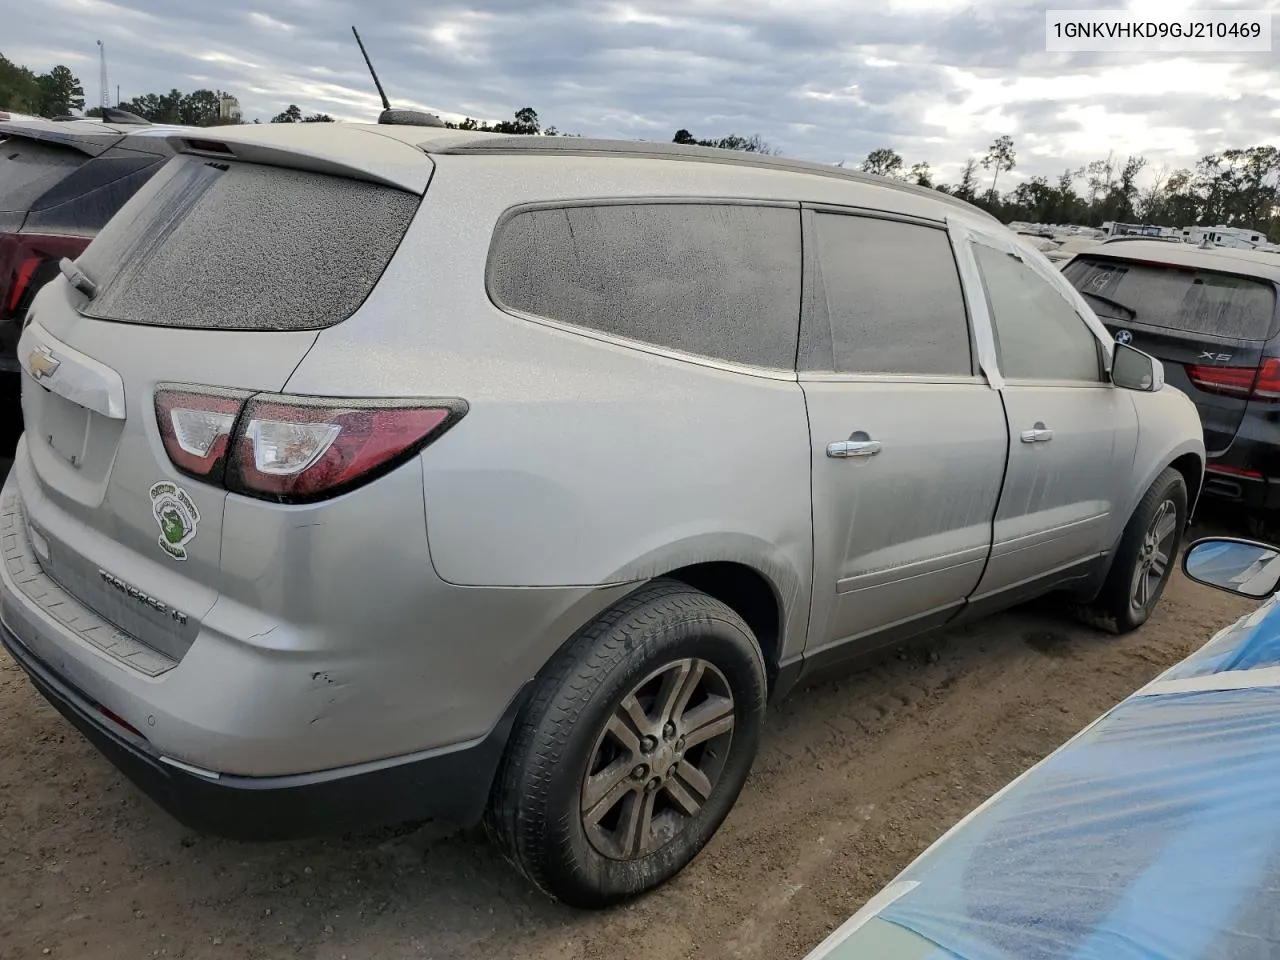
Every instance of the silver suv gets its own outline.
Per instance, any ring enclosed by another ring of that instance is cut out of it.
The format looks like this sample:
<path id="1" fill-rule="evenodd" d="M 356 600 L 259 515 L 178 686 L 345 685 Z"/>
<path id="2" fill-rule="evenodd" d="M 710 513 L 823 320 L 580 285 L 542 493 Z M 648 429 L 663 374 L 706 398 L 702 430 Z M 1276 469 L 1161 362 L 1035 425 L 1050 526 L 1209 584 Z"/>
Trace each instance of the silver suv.
<path id="1" fill-rule="evenodd" d="M 3 643 L 42 693 L 157 801 L 190 825 L 239 837 L 281 836 L 424 816 L 487 824 L 510 858 L 540 888 L 575 905 L 604 905 L 660 884 L 692 860 L 727 815 L 753 763 L 766 704 L 824 665 L 1051 591 L 1064 591 L 1117 632 L 1142 624 L 1159 598 L 1203 475 L 1204 450 L 1196 410 L 1145 354 L 1113 344 L 1091 310 L 1044 258 L 980 211 L 940 194 L 830 167 L 669 145 L 486 135 L 402 124 L 217 128 L 175 143 L 180 152 L 35 299 L 20 341 L 26 432 L 0 502 Z"/>

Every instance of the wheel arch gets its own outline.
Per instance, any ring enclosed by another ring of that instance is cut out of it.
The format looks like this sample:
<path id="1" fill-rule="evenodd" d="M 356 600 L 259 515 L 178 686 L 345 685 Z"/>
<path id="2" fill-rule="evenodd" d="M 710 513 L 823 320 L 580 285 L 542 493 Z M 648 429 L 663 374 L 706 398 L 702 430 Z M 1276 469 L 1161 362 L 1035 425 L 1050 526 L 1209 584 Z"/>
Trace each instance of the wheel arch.
<path id="1" fill-rule="evenodd" d="M 1193 452 L 1186 452 L 1174 458 L 1169 464 L 1182 475 L 1188 491 L 1188 514 L 1187 518 L 1189 523 L 1194 515 L 1198 500 L 1203 484 L 1205 464 L 1204 459 Z"/>
<path id="2" fill-rule="evenodd" d="M 794 658 L 803 651 L 808 627 L 812 554 L 811 531 L 806 531 L 806 539 L 779 545 L 744 533 L 701 533 L 652 551 L 614 573 L 608 581 L 630 583 L 637 589 L 659 578 L 673 579 L 704 592 L 730 607 L 750 626 L 762 648 L 772 688 L 780 664 Z"/>
<path id="3" fill-rule="evenodd" d="M 662 577 L 678 581 L 709 595 L 734 610 L 749 626 L 761 648 L 771 686 L 775 680 L 786 631 L 785 605 L 774 585 L 762 572 L 744 563 L 732 561 L 707 561 L 687 565 L 667 572 Z"/>
<path id="4" fill-rule="evenodd" d="M 803 537 L 779 545 L 746 533 L 698 533 L 645 554 L 608 578 L 613 582 L 633 582 L 637 587 L 659 578 L 674 579 L 714 596 L 739 614 L 758 636 L 772 679 L 779 664 L 803 652 L 808 625 L 811 588 L 812 542 L 810 529 Z"/>
<path id="5" fill-rule="evenodd" d="M 1203 482 L 1205 455 L 1202 432 L 1197 415 L 1195 436 L 1175 441 L 1168 437 L 1168 428 L 1160 431 L 1146 429 L 1146 423 L 1142 424 L 1135 459 L 1131 486 L 1123 503 L 1123 509 L 1116 518 L 1113 547 L 1117 544 L 1130 518 L 1149 488 L 1163 471 L 1171 467 L 1179 472 L 1187 486 L 1188 498 L 1188 520 L 1193 513 Z"/>
<path id="6" fill-rule="evenodd" d="M 1086 582 L 1068 592 L 1072 599 L 1080 603 L 1092 603 L 1102 589 L 1115 562 L 1117 550 L 1129 521 L 1142 499 L 1160 474 L 1172 467 L 1182 476 L 1188 492 L 1187 521 L 1189 525 L 1203 484 L 1204 464 L 1203 444 L 1189 441 L 1162 458 L 1153 462 L 1146 472 L 1139 474 L 1135 471 L 1136 482 L 1117 521 L 1108 550 Z"/>

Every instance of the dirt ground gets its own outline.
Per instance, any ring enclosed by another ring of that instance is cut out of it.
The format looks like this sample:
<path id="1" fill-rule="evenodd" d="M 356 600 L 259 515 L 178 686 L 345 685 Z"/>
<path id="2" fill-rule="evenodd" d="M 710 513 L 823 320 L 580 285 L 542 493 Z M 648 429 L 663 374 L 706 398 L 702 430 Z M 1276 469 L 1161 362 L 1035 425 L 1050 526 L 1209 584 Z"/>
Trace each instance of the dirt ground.
<path id="1" fill-rule="evenodd" d="M 753 775 L 729 820 L 702 855 L 670 885 L 627 907 L 596 915 L 559 907 L 529 889 L 474 832 L 448 834 L 437 827 L 272 846 L 240 844 L 192 834 L 142 797 L 35 693 L 14 663 L 0 657 L 0 957 L 7 958 L 386 958 L 584 960 L 645 954 L 649 960 L 695 957 L 800 958 L 956 820 L 1110 706 L 1251 608 L 1248 602 L 1185 581 L 1178 573 L 1149 624 L 1120 640 L 1077 626 L 1046 605 L 1024 608 L 895 652 L 840 680 L 798 691 L 772 715 Z"/>

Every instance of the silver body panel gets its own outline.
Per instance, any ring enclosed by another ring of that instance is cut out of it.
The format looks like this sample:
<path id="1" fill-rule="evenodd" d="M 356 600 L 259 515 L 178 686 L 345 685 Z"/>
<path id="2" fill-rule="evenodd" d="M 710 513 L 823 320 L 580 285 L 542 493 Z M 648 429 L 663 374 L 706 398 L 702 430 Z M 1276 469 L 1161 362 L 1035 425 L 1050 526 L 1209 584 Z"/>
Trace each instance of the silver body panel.
<path id="1" fill-rule="evenodd" d="M 1007 444 L 1000 396 L 979 379 L 935 383 L 879 378 L 803 378 L 811 425 L 816 574 L 810 633 L 811 648 L 840 643 L 961 605 L 979 582 L 991 544 L 991 521 L 999 496 Z M 860 431 L 882 444 L 882 451 L 863 461 L 828 457 L 827 445 Z"/>
<path id="2" fill-rule="evenodd" d="M 1123 499 L 1125 491 L 1112 478 L 1126 475 L 1131 468 L 1137 439 L 1137 417 L 1128 392 L 1108 384 L 1086 385 L 1006 381 L 1003 396 L 1010 423 L 1009 462 L 994 526 L 992 555 L 976 595 L 981 597 L 1098 556 L 1110 548 L 1116 536 L 1117 499 Z M 1024 442 L 1020 434 L 1043 423 L 1053 436 L 1046 442 Z"/>
<path id="3" fill-rule="evenodd" d="M 324 330 L 278 333 L 177 329 L 93 320 L 78 313 L 79 294 L 61 277 L 38 294 L 24 345 L 47 348 L 66 364 L 66 382 L 24 374 L 25 437 L 5 487 L 0 619 L 36 656 L 77 688 L 142 731 L 169 758 L 209 770 L 259 776 L 325 770 L 469 742 L 487 733 L 520 690 L 585 623 L 644 581 L 699 562 L 747 566 L 769 584 L 782 614 L 774 664 L 872 643 L 883 630 L 938 619 L 1063 564 L 1105 557 L 1152 478 L 1180 454 L 1204 455 L 1195 410 L 1182 395 L 1005 383 L 971 261 L 958 257 L 978 364 L 973 378 L 845 377 L 733 366 L 500 310 L 486 295 L 486 259 L 496 223 L 515 204 L 606 197 L 735 199 L 790 204 L 827 203 L 945 222 L 958 252 L 969 230 L 1029 252 L 979 213 L 885 185 L 740 165 L 626 157 L 426 155 L 400 130 L 329 131 L 342 145 L 326 154 L 326 132 L 236 129 L 233 148 L 275 164 L 296 150 L 300 168 L 356 170 L 369 149 L 367 178 L 426 190 L 426 197 L 389 267 L 354 316 Z M 465 398 L 471 409 L 458 426 L 389 474 L 337 498 L 295 507 L 243 497 L 181 475 L 169 462 L 157 430 L 152 395 L 161 381 L 322 396 Z M 160 550 L 148 490 L 160 480 L 178 484 L 199 508 L 199 529 L 180 564 Z M 860 430 L 882 446 L 871 456 L 828 456 L 826 448 Z M 1020 444 L 1018 431 L 1042 419 L 1056 430 L 1053 444 Z M 33 556 L 61 595 L 22 589 Z M 83 631 L 100 622 L 134 644 L 96 642 Z M 1032 255 L 1073 304 L 1080 298 L 1037 252 Z M 129 662 L 139 644 L 160 658 L 143 670 Z"/>

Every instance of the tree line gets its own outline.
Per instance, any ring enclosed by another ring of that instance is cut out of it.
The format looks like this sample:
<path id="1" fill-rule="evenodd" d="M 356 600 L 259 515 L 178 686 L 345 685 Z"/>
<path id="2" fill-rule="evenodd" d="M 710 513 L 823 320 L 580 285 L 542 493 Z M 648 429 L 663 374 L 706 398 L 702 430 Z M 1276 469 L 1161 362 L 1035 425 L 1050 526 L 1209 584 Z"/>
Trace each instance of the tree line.
<path id="1" fill-rule="evenodd" d="M 63 65 L 56 65 L 45 74 L 37 74 L 26 67 L 15 64 L 0 53 L 0 109 L 49 117 L 69 115 L 75 110 L 83 110 L 85 101 L 83 87 L 70 69 Z"/>
<path id="2" fill-rule="evenodd" d="M 1191 168 L 1154 170 L 1143 187 L 1138 178 L 1150 165 L 1140 154 L 1118 158 L 1114 153 L 1076 168 L 1065 168 L 1057 177 L 1031 176 L 1003 193 L 999 190 L 1001 175 L 1016 169 L 1017 157 L 1013 138 L 1002 134 L 981 154 L 968 157 L 957 184 L 938 183 L 928 162 L 916 162 L 909 166 L 900 154 L 888 147 L 872 150 L 859 165 L 861 171 L 933 188 L 976 204 L 1007 223 L 1013 220 L 1097 226 L 1106 221 L 1134 221 L 1167 226 L 1208 225 L 1240 226 L 1266 233 L 1273 242 L 1280 242 L 1280 151 L 1270 145 L 1235 148 L 1204 156 Z M 46 116 L 66 115 L 84 108 L 84 88 L 69 68 L 60 64 L 41 75 L 0 56 L 0 108 Z M 226 122 L 220 118 L 221 90 L 200 89 L 185 93 L 174 88 L 165 94 L 149 93 L 121 102 L 118 107 L 157 123 L 211 126 Z M 450 128 L 517 135 L 572 136 L 552 126 L 543 127 L 534 107 L 521 107 L 509 119 L 491 123 L 470 118 L 445 123 Z M 731 134 L 703 139 L 680 127 L 671 140 L 676 143 L 775 155 L 781 153 L 758 135 Z M 321 112 L 306 112 L 292 102 L 269 122 L 333 122 L 333 117 Z M 96 107 L 88 115 L 101 115 Z"/>
<path id="3" fill-rule="evenodd" d="M 771 146 L 757 134 L 749 137 L 733 134 L 718 138 L 704 139 L 697 139 L 686 129 L 676 130 L 672 143 L 759 153 L 766 155 L 775 155 L 780 152 Z"/>
<path id="4" fill-rule="evenodd" d="M 1150 166 L 1141 154 L 1119 158 L 1114 153 L 1076 168 L 1065 168 L 1057 177 L 1031 176 L 1003 195 L 996 190 L 1000 174 L 1016 168 L 1016 153 L 1011 136 L 998 137 L 983 155 L 969 157 L 956 184 L 935 183 L 928 163 L 917 163 L 908 168 L 899 153 L 886 147 L 871 151 L 859 166 L 863 171 L 937 189 L 975 204 L 1002 220 L 1098 226 L 1107 221 L 1134 222 L 1165 226 L 1217 225 L 1241 227 L 1265 233 L 1272 242 L 1280 242 L 1280 150 L 1268 145 L 1234 148 L 1202 156 L 1192 168 L 1153 170 L 1145 186 L 1139 184 L 1139 175 Z M 989 187 L 979 168 L 992 176 Z"/>

